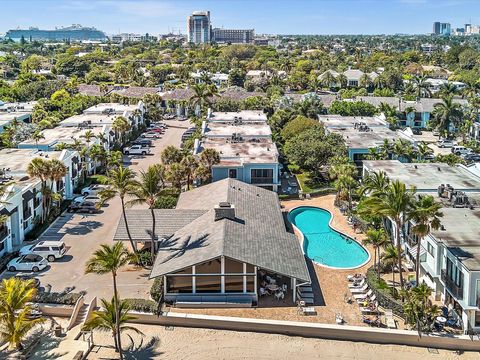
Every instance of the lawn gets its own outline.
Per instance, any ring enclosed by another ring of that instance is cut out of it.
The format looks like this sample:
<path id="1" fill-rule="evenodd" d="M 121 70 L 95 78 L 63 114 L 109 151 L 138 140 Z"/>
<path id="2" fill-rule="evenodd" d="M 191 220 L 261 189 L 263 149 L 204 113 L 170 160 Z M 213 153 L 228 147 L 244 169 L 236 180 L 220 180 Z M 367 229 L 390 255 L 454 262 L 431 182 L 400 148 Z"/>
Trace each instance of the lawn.
<path id="1" fill-rule="evenodd" d="M 304 194 L 312 194 L 322 192 L 328 192 L 332 190 L 330 184 L 323 181 L 318 181 L 310 177 L 309 173 L 305 172 L 306 173 L 302 173 L 296 174 L 297 179 Z"/>

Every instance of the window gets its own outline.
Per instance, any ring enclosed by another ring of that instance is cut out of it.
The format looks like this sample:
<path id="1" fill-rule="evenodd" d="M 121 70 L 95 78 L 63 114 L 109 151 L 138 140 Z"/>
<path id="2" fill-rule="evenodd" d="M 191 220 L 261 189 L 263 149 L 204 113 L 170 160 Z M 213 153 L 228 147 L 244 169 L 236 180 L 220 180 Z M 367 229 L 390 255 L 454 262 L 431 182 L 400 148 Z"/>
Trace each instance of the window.
<path id="1" fill-rule="evenodd" d="M 241 275 L 235 275 L 233 276 L 225 276 L 225 292 L 228 293 L 243 293 L 243 276 Z"/>
<path id="2" fill-rule="evenodd" d="M 221 276 L 196 276 L 196 293 L 220 293 L 221 291 Z"/>
<path id="3" fill-rule="evenodd" d="M 4 250 L 5 248 L 5 240 L 1 241 L 0 242 L 0 252 Z"/>
<path id="4" fill-rule="evenodd" d="M 253 178 L 257 178 L 264 177 L 262 178 L 269 177 L 273 177 L 273 169 L 252 169 L 251 172 L 251 177 Z"/>
<path id="5" fill-rule="evenodd" d="M 221 272 L 221 262 L 220 257 L 216 259 L 212 260 L 202 264 L 196 266 L 196 274 L 220 274 Z"/>
<path id="6" fill-rule="evenodd" d="M 237 169 L 229 169 L 229 178 L 237 178 Z"/>
<path id="7" fill-rule="evenodd" d="M 434 249 L 433 245 L 429 242 L 427 242 L 427 252 L 432 256 L 434 256 Z"/>

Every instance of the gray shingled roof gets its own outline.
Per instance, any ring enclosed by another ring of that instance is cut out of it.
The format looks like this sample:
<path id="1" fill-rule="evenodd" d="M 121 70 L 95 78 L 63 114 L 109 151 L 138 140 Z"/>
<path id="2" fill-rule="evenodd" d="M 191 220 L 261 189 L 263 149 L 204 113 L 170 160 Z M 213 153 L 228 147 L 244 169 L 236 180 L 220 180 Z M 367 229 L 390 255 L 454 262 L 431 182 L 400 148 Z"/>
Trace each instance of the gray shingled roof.
<path id="1" fill-rule="evenodd" d="M 190 211 L 195 208 L 204 211 L 202 215 L 176 231 L 173 236 L 163 243 L 163 247 L 159 251 L 153 268 L 150 277 L 156 277 L 222 256 L 257 266 L 284 275 L 304 281 L 310 281 L 304 255 L 299 242 L 295 235 L 287 232 L 284 223 L 278 198 L 276 193 L 232 179 L 225 179 L 181 194 L 176 210 Z M 221 202 L 229 202 L 235 206 L 235 220 L 225 219 L 214 221 L 215 211 L 213 207 Z"/>
<path id="2" fill-rule="evenodd" d="M 171 237 L 175 232 L 191 222 L 205 213 L 205 210 L 190 210 L 168 209 L 154 209 L 156 221 L 155 234 L 158 239 Z M 152 218 L 150 210 L 140 209 L 127 209 L 126 212 L 127 221 L 129 226 L 130 233 L 133 239 L 141 241 L 149 241 L 151 238 Z M 115 241 L 127 241 L 128 237 L 123 216 L 121 216 L 114 238 Z"/>

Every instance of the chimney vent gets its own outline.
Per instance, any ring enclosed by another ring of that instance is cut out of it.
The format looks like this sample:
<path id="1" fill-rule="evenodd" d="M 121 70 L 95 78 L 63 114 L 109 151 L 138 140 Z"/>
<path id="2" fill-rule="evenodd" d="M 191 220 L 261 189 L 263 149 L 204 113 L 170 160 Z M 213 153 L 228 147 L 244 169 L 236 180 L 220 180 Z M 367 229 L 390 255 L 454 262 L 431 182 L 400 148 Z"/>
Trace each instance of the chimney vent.
<path id="1" fill-rule="evenodd" d="M 235 209 L 234 205 L 233 205 L 228 202 L 221 202 L 217 205 L 216 205 L 214 209 L 215 213 L 215 221 L 220 221 L 218 220 L 226 219 L 235 220 Z"/>

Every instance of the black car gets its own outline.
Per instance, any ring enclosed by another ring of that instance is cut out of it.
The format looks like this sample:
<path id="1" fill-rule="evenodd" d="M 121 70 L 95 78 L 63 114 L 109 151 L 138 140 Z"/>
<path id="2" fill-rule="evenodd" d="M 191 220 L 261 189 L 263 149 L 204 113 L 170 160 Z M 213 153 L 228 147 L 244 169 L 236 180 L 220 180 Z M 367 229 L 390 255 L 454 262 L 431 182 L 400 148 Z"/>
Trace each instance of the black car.
<path id="1" fill-rule="evenodd" d="M 68 211 L 68 212 L 73 213 L 73 212 L 80 213 L 87 213 L 91 214 L 99 212 L 99 210 L 96 205 L 95 203 L 86 201 L 82 203 L 73 203 L 69 206 Z"/>
<path id="2" fill-rule="evenodd" d="M 132 142 L 132 145 L 141 145 L 143 147 L 152 147 L 153 143 L 151 140 L 147 139 L 139 139 Z"/>
<path id="3" fill-rule="evenodd" d="M 422 133 L 421 129 L 415 128 L 413 128 L 412 131 L 413 134 L 416 135 L 422 135 Z"/>
<path id="4" fill-rule="evenodd" d="M 464 156 L 464 160 L 471 162 L 480 162 L 480 154 L 468 154 Z"/>

